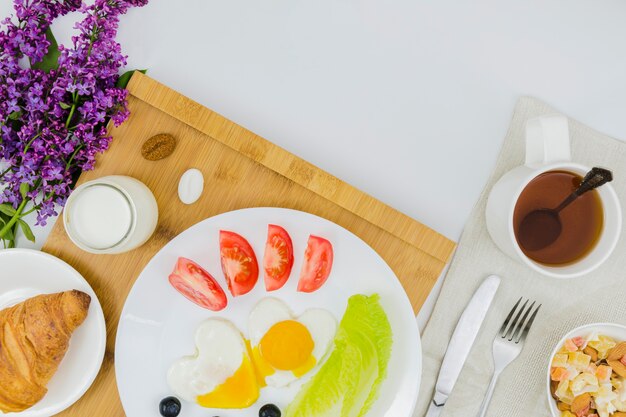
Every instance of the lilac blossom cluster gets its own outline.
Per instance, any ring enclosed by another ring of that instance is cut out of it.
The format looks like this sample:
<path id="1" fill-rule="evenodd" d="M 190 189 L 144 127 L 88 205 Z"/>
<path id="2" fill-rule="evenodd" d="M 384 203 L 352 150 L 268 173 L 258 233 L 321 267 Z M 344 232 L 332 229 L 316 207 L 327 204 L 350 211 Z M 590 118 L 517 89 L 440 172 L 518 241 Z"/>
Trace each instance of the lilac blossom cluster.
<path id="1" fill-rule="evenodd" d="M 106 124 L 111 119 L 117 126 L 129 116 L 126 106 L 126 90 L 116 86 L 120 70 L 127 62 L 115 38 L 120 16 L 133 6 L 143 6 L 148 0 L 96 0 L 92 5 L 83 5 L 80 0 L 14 0 L 15 15 L 2 21 L 0 28 L 0 157 L 4 168 L 0 172 L 0 239 L 12 241 L 14 228 L 25 223 L 20 219 L 26 214 L 37 211 L 37 225 L 45 225 L 48 217 L 57 215 L 55 207 L 64 204 L 69 194 L 76 173 L 94 168 L 95 156 L 108 148 L 111 138 L 107 133 Z M 51 22 L 58 16 L 66 14 L 71 11 L 81 12 L 83 17 L 76 25 L 77 34 L 72 37 L 71 45 L 57 47 L 49 29 Z M 51 57 L 54 64 L 40 65 Z"/>

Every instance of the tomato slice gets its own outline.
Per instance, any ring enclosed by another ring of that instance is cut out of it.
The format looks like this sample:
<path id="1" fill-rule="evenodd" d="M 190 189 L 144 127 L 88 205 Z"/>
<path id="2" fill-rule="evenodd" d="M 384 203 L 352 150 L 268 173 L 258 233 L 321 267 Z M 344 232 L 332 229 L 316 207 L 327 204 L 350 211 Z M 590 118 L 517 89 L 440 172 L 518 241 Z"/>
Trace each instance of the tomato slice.
<path id="1" fill-rule="evenodd" d="M 273 291 L 282 287 L 287 281 L 290 275 L 294 261 L 292 240 L 285 229 L 277 225 L 270 224 L 268 227 L 268 235 L 265 248 L 263 263 L 265 274 L 264 278 L 266 290 Z"/>
<path id="2" fill-rule="evenodd" d="M 332 244 L 327 240 L 318 236 L 310 235 L 308 241 L 307 247 L 305 251 L 304 258 L 297 290 L 300 292 L 305 292 L 309 293 L 317 290 L 325 283 L 329 276 L 331 271 L 333 260 L 333 251 Z"/>
<path id="3" fill-rule="evenodd" d="M 237 296 L 245 294 L 252 290 L 258 279 L 259 271 L 258 263 L 254 252 L 251 246 L 245 238 L 233 232 L 221 230 L 220 233 L 220 253 L 222 269 L 227 281 L 229 289 L 233 296 Z"/>
<path id="4" fill-rule="evenodd" d="M 175 289 L 189 300 L 201 307 L 214 311 L 218 311 L 224 309 L 227 304 L 227 300 L 226 295 L 215 279 L 204 269 L 194 262 L 184 257 L 179 257 L 174 270 L 169 276 L 169 282 Z"/>

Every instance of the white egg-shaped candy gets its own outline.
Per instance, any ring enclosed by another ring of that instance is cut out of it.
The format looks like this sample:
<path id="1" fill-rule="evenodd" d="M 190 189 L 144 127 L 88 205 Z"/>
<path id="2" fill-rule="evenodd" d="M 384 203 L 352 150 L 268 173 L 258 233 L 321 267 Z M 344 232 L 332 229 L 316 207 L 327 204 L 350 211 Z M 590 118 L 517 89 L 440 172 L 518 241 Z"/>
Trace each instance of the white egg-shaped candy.
<path id="1" fill-rule="evenodd" d="M 181 177 L 178 187 L 178 191 L 179 199 L 185 204 L 192 204 L 198 200 L 202 194 L 204 186 L 204 180 L 202 172 L 197 169 L 193 168 L 186 171 Z"/>

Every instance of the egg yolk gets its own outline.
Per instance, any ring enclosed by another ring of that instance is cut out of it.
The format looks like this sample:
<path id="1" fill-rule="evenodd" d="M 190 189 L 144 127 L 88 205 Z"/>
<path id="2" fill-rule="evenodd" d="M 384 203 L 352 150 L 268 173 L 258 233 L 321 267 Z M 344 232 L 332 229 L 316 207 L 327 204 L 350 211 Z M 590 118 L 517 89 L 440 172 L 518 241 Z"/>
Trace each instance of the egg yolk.
<path id="1" fill-rule="evenodd" d="M 253 366 L 248 356 L 246 354 L 239 369 L 229 378 L 211 392 L 197 397 L 197 403 L 203 407 L 212 408 L 233 408 L 237 409 L 246 408 L 250 406 L 256 402 L 259 396 L 259 387 Z"/>
<path id="2" fill-rule="evenodd" d="M 272 326 L 262 338 L 259 345 L 260 352 L 264 359 L 274 368 L 280 370 L 300 370 L 304 367 L 309 367 L 312 358 L 314 366 L 315 360 L 311 355 L 314 347 L 314 342 L 306 326 L 295 320 L 287 320 L 276 323 Z"/>
<path id="3" fill-rule="evenodd" d="M 274 369 L 262 356 L 257 345 L 257 347 L 252 348 L 252 360 L 256 370 L 257 374 L 257 381 L 260 387 L 265 387 L 266 385 L 265 377 L 269 376 L 275 373 Z"/>

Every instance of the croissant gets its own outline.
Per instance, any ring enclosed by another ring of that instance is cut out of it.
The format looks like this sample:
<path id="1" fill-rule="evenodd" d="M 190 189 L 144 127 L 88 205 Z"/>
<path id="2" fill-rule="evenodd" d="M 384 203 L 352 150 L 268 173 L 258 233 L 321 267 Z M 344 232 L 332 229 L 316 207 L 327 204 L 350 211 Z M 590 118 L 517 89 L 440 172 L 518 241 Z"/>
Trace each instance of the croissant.
<path id="1" fill-rule="evenodd" d="M 44 397 L 47 391 L 46 385 L 55 373 L 69 346 L 69 341 L 73 332 L 86 318 L 91 299 L 89 295 L 76 290 L 36 296 L 14 306 L 0 311 L 0 411 L 5 412 L 19 412 L 31 407 Z"/>

